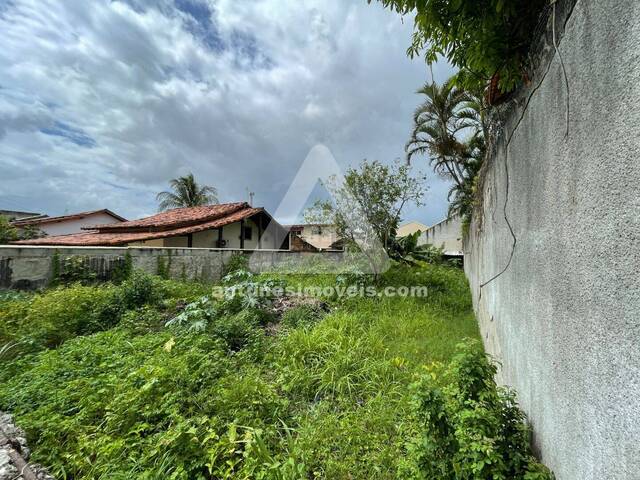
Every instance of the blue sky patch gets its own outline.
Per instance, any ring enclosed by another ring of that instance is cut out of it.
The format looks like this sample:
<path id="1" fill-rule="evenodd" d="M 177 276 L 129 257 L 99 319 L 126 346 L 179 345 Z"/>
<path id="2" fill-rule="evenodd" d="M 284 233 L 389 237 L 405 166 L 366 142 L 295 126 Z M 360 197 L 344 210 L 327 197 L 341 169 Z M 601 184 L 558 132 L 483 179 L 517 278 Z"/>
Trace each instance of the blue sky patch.
<path id="1" fill-rule="evenodd" d="M 82 130 L 74 128 L 62 122 L 55 121 L 52 126 L 40 129 L 40 132 L 47 135 L 63 137 L 76 145 L 89 148 L 93 148 L 97 145 L 96 141 Z"/>
<path id="2" fill-rule="evenodd" d="M 186 23 L 186 27 L 192 34 L 200 39 L 207 47 L 216 52 L 221 52 L 225 50 L 226 46 L 224 41 L 216 25 L 212 20 L 213 12 L 210 10 L 208 5 L 201 1 L 197 0 L 175 0 L 175 4 L 176 8 L 190 17 Z"/>

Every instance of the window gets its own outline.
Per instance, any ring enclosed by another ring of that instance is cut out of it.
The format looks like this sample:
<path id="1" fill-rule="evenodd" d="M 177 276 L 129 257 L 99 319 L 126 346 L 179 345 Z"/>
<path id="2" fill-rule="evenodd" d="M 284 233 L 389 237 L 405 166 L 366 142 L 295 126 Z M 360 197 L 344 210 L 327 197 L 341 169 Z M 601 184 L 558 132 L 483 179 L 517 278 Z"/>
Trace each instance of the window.
<path id="1" fill-rule="evenodd" d="M 244 239 L 248 240 L 252 240 L 252 227 L 249 227 L 245 226 L 244 229 Z"/>
<path id="2" fill-rule="evenodd" d="M 321 226 L 317 225 L 312 227 L 312 234 L 317 235 L 321 235 L 322 233 L 322 231 Z"/>

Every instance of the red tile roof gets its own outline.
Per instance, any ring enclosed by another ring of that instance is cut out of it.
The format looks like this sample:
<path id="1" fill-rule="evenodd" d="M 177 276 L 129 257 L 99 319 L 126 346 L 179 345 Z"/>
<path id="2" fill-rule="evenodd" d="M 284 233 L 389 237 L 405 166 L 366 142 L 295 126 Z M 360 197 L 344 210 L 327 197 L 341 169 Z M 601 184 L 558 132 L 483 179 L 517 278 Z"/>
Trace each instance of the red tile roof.
<path id="1" fill-rule="evenodd" d="M 233 203 L 202 207 L 184 208 L 172 210 L 138 220 L 116 224 L 103 225 L 97 226 L 95 230 L 82 233 L 48 237 L 12 242 L 22 245 L 109 246 L 125 245 L 134 242 L 185 235 L 202 231 L 221 227 L 255 215 L 261 212 L 266 213 L 263 208 L 252 208 L 246 203 Z M 123 225 L 122 229 L 112 228 Z"/>
<path id="2" fill-rule="evenodd" d="M 89 229 L 96 229 L 102 232 L 110 231 L 135 231 L 166 230 L 205 222 L 224 217 L 238 211 L 245 209 L 250 208 L 249 204 L 245 202 L 231 203 L 173 209 L 140 219 L 115 224 L 97 225 Z"/>
<path id="3" fill-rule="evenodd" d="M 38 218 L 21 220 L 19 219 L 12 222 L 12 225 L 19 227 L 23 226 L 38 225 L 48 223 L 54 223 L 85 218 L 92 215 L 102 213 L 109 215 L 122 222 L 126 222 L 127 220 L 108 209 L 102 209 L 100 210 L 88 211 L 67 215 L 50 217 L 46 216 Z"/>

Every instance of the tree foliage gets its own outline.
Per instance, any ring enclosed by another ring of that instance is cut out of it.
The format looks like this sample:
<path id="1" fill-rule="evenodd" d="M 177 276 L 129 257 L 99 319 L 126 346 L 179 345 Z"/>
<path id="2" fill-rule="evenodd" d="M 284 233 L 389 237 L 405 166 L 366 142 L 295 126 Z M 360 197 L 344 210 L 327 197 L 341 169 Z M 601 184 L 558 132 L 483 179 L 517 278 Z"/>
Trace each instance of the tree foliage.
<path id="1" fill-rule="evenodd" d="M 553 474 L 533 457 L 530 444 L 530 432 L 524 413 L 519 409 L 514 392 L 497 386 L 493 378 L 497 370 L 477 341 L 467 341 L 458 346 L 458 353 L 446 369 L 438 364 L 432 365 L 429 370 L 414 386 L 414 406 L 418 431 L 408 446 L 407 461 L 400 470 L 399 478 L 454 480 L 458 479 L 491 480 L 499 479 L 522 480 L 553 480 Z"/>
<path id="2" fill-rule="evenodd" d="M 0 244 L 5 244 L 18 239 L 18 231 L 9 221 L 7 217 L 0 215 Z"/>
<path id="3" fill-rule="evenodd" d="M 463 90 L 456 86 L 452 78 L 443 84 L 429 83 L 417 92 L 426 96 L 424 101 L 416 110 L 414 116 L 414 126 L 411 137 L 406 146 L 408 162 L 418 155 L 426 155 L 436 175 L 452 180 L 453 184 L 449 192 L 450 214 L 459 214 L 468 219 L 472 210 L 476 177 L 480 169 L 486 151 L 485 138 L 486 127 L 484 114 L 486 107 L 481 94 Z"/>
<path id="4" fill-rule="evenodd" d="M 35 226 L 26 226 L 19 229 L 14 226 L 6 216 L 0 215 L 0 245 L 9 243 L 13 241 L 31 239 L 46 236 L 42 231 Z"/>
<path id="5" fill-rule="evenodd" d="M 371 227 L 371 233 L 386 250 L 389 246 L 391 241 L 395 237 L 403 208 L 409 204 L 422 205 L 421 200 L 425 191 L 423 183 L 424 177 L 411 175 L 410 166 L 397 163 L 386 165 L 378 161 L 364 161 L 356 168 L 351 168 L 346 172 L 343 183 L 332 177 L 325 184 L 333 197 L 333 202 L 318 202 L 305 212 L 305 219 L 336 224 L 339 236 L 352 245 L 361 244 L 367 241 L 366 227 Z"/>
<path id="6" fill-rule="evenodd" d="M 169 183 L 172 191 L 165 191 L 158 193 L 156 198 L 159 202 L 159 210 L 163 211 L 171 208 L 192 207 L 217 203 L 218 201 L 216 188 L 211 186 L 201 185 L 197 183 L 192 173 L 173 179 Z"/>
<path id="7" fill-rule="evenodd" d="M 384 6 L 404 15 L 415 14 L 413 41 L 408 50 L 408 55 L 412 57 L 424 54 L 427 62 L 432 63 L 440 56 L 445 56 L 451 64 L 460 69 L 459 82 L 466 87 L 484 87 L 489 79 L 497 74 L 500 79 L 499 85 L 502 91 L 512 90 L 523 78 L 523 68 L 531 40 L 531 36 L 546 0 L 511 1 L 507 0 L 379 0 Z"/>

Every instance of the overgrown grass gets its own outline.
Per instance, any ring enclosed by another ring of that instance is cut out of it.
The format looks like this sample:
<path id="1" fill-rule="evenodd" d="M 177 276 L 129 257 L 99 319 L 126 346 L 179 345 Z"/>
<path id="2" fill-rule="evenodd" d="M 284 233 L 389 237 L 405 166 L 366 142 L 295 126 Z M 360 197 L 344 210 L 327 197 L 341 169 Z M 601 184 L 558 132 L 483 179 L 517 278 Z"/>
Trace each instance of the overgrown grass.
<path id="1" fill-rule="evenodd" d="M 396 267 L 382 277 L 382 285 L 427 285 L 430 293 L 426 298 L 381 297 L 333 300 L 330 313 L 324 317 L 304 306 L 285 315 L 280 329 L 269 330 L 234 312 L 223 313 L 200 332 L 162 327 L 183 299 L 190 302 L 205 292 L 199 287 L 152 279 L 151 285 L 135 285 L 59 288 L 41 294 L 0 300 L 0 321 L 4 322 L 3 338 L 16 341 L 42 330 L 55 338 L 0 364 L 0 409 L 15 413 L 18 424 L 27 430 L 36 461 L 46 464 L 58 478 L 294 479 L 303 478 L 350 479 L 395 479 L 411 433 L 411 385 L 432 361 L 448 363 L 462 338 L 478 336 L 467 285 L 461 270 L 429 265 L 418 268 Z M 304 285 L 335 285 L 335 276 L 289 277 L 288 282 Z M 253 333 L 231 348 L 229 341 L 250 324 Z M 114 318 L 105 320 L 104 309 L 115 298 L 120 302 Z"/>

